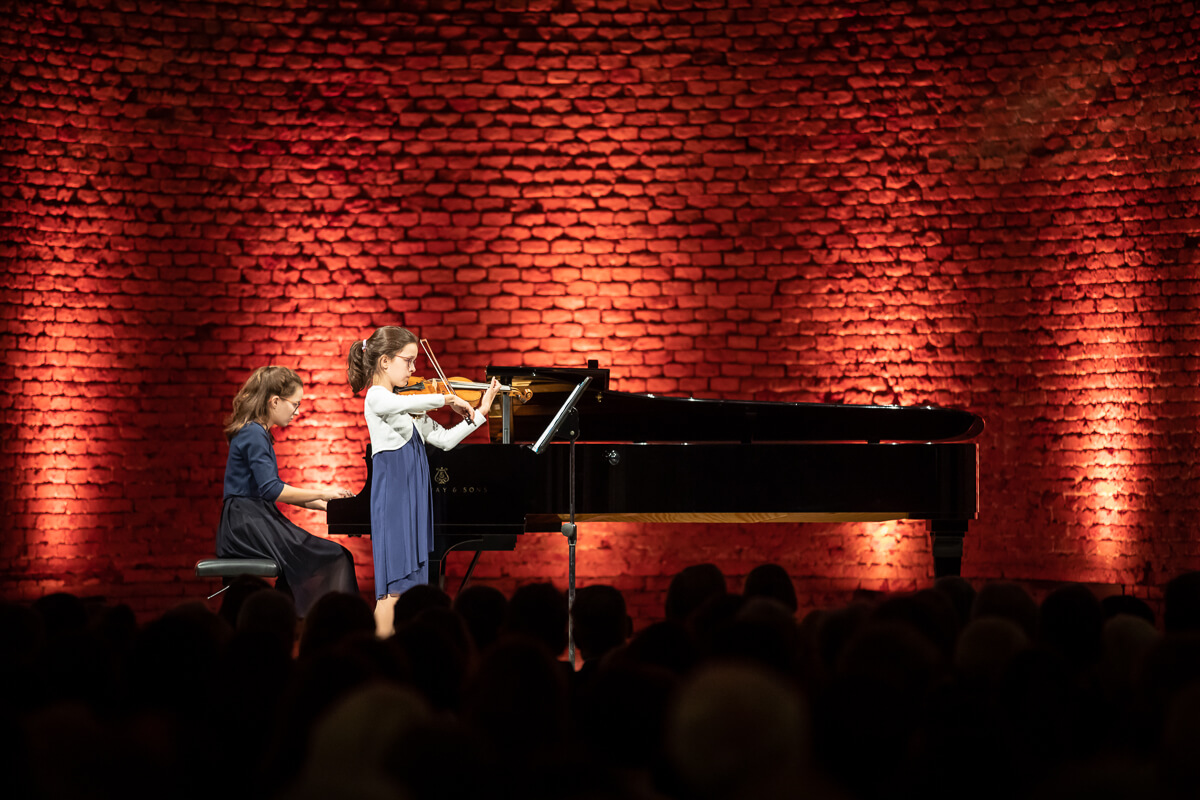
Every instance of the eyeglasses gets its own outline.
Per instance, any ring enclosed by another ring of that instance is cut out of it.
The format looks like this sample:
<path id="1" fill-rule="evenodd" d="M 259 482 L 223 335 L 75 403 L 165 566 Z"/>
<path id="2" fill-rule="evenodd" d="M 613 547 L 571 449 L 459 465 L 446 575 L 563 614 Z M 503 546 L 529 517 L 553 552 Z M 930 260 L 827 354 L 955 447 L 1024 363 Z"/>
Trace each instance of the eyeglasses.
<path id="1" fill-rule="evenodd" d="M 300 406 L 300 402 L 294 402 L 286 398 L 279 398 L 293 406 L 293 415 L 299 412 Z"/>
<path id="2" fill-rule="evenodd" d="M 397 359 L 406 362 L 410 370 L 414 369 L 415 362 L 419 356 L 407 357 L 396 356 Z"/>

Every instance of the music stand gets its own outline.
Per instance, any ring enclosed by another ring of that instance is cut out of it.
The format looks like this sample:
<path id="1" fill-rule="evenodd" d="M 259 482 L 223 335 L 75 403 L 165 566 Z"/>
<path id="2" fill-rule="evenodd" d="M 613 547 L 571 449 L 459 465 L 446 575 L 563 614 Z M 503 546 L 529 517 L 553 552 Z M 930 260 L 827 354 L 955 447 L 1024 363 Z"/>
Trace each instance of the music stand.
<path id="1" fill-rule="evenodd" d="M 591 376 L 586 376 L 581 383 L 576 386 L 536 442 L 528 446 L 537 456 L 543 452 L 565 421 L 570 418 L 572 422 L 568 429 L 569 447 L 569 522 L 562 524 L 561 532 L 567 539 L 569 547 L 568 603 L 568 660 L 574 670 L 574 656 L 573 621 L 571 617 L 575 593 L 575 564 L 577 533 L 575 521 L 575 444 L 579 435 L 578 414 L 576 404 L 592 380 Z"/>

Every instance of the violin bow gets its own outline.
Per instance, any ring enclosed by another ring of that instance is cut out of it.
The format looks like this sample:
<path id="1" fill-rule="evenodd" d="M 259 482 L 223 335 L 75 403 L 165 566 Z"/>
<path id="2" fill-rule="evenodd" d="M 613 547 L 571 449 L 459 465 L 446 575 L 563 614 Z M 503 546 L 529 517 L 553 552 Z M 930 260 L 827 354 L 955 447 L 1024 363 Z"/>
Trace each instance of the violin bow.
<path id="1" fill-rule="evenodd" d="M 451 394 L 458 397 L 457 393 L 451 385 L 437 360 L 427 339 L 420 339 L 419 343 L 426 356 L 430 362 L 446 390 Z M 463 414 L 464 420 L 473 421 L 473 412 L 470 416 Z"/>

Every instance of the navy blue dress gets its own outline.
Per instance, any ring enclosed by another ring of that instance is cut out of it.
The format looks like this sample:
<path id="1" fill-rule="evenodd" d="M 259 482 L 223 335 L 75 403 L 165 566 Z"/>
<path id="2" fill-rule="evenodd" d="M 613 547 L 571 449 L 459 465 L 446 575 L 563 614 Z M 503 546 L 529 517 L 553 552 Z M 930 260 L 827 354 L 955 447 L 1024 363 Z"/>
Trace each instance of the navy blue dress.
<path id="1" fill-rule="evenodd" d="M 402 447 L 372 455 L 371 509 L 372 541 L 377 598 L 401 594 L 413 586 L 428 582 L 428 557 L 434 546 L 434 534 L 431 487 L 427 454 L 420 432 L 414 429 L 410 440 Z"/>
<path id="2" fill-rule="evenodd" d="M 364 403 L 364 413 L 372 445 L 371 524 L 376 596 L 399 595 L 416 585 L 428 582 L 429 556 L 434 546 L 433 509 L 429 466 L 426 447 L 432 446 L 447 450 L 453 448 L 487 420 L 478 410 L 472 418 L 447 429 L 429 417 L 427 412 L 443 407 L 446 400 L 440 395 L 401 396 L 395 394 L 380 383 L 369 388 Z"/>
<path id="3" fill-rule="evenodd" d="M 216 549 L 218 557 L 271 558 L 279 564 L 283 578 L 293 595 L 298 616 L 304 617 L 319 598 L 329 592 L 359 593 L 352 556 L 347 549 L 335 542 L 312 535 L 288 520 L 274 503 L 285 485 L 278 478 L 277 462 L 270 435 L 262 425 L 252 422 L 243 427 L 231 441 L 225 476 L 223 509 L 217 535 Z"/>

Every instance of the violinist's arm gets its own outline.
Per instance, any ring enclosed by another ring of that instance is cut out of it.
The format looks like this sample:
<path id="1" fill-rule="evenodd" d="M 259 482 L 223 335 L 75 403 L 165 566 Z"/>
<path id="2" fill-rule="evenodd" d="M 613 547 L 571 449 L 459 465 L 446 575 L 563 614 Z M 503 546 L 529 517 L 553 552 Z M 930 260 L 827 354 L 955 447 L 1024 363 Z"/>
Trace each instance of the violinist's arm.
<path id="1" fill-rule="evenodd" d="M 446 404 L 445 397 L 440 394 L 418 394 L 414 395 L 402 394 L 398 395 L 381 390 L 379 391 L 369 391 L 366 400 L 371 409 L 385 420 L 390 420 L 394 415 L 407 414 L 413 415 L 420 414 L 442 407 Z"/>
<path id="2" fill-rule="evenodd" d="M 429 418 L 416 419 L 415 424 L 420 430 L 426 444 L 445 450 L 452 449 L 474 431 L 486 422 L 486 418 L 472 409 L 472 420 L 463 420 L 448 428 L 441 425 Z"/>
<path id="3" fill-rule="evenodd" d="M 490 410 L 491 406 L 500 390 L 500 384 L 497 378 L 493 378 L 488 388 L 482 396 L 479 407 L 479 411 L 486 417 Z"/>

